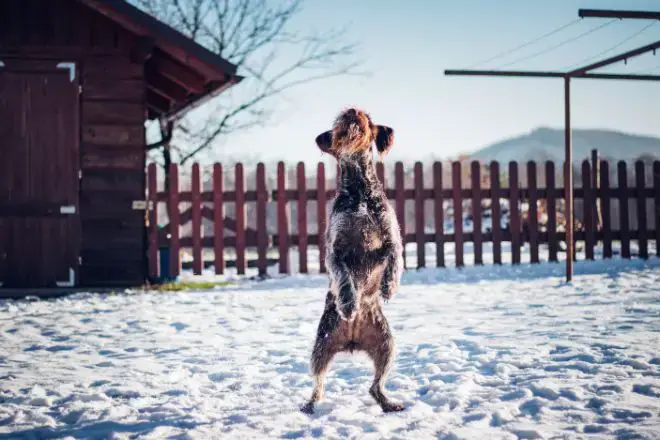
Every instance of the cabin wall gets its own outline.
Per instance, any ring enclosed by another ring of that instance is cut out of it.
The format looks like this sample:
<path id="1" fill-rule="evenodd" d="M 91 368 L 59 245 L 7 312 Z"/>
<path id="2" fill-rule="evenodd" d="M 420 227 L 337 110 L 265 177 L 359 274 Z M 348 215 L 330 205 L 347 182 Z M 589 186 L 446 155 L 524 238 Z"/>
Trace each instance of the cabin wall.
<path id="1" fill-rule="evenodd" d="M 73 0 L 1 0 L 0 5 L 0 59 L 51 59 L 55 62 L 72 61 L 78 63 L 78 72 L 81 76 L 80 113 L 81 128 L 80 191 L 81 262 L 78 283 L 83 286 L 134 285 L 144 283 L 146 271 L 145 211 L 132 209 L 132 201 L 145 199 L 145 178 L 146 144 L 144 122 L 146 118 L 144 64 L 131 55 L 135 43 L 135 37 L 105 17 Z"/>

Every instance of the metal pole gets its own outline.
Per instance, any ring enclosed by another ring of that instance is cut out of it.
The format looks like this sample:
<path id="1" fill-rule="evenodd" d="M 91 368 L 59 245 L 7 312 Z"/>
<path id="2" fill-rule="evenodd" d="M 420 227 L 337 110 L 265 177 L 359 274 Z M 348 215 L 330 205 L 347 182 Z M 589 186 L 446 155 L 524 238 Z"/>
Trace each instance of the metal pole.
<path id="1" fill-rule="evenodd" d="M 570 110 L 570 77 L 566 76 L 564 79 L 565 105 L 565 153 L 564 176 L 565 210 L 567 255 L 566 256 L 566 282 L 572 281 L 573 271 L 574 243 L 573 206 L 573 190 L 572 147 L 572 136 Z"/>
<path id="2" fill-rule="evenodd" d="M 578 14 L 580 18 L 608 18 L 633 19 L 660 20 L 660 11 L 642 11 L 620 10 L 610 10 L 588 9 L 579 9 Z"/>

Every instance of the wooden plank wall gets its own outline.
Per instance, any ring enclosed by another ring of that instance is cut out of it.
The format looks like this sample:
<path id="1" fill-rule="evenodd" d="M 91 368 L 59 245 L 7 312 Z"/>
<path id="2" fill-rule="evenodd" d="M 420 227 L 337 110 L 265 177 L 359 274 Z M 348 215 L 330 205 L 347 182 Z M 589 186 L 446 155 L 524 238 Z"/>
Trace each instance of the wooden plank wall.
<path id="1" fill-rule="evenodd" d="M 131 61 L 131 51 L 135 42 L 135 37 L 105 17 L 73 0 L 1 0 L 0 5 L 0 58 L 37 58 L 76 62 L 82 75 L 81 114 L 81 158 L 80 206 L 82 234 L 81 251 L 80 284 L 88 286 L 115 285 L 135 285 L 144 281 L 146 273 L 146 244 L 144 211 L 132 210 L 132 200 L 144 200 L 145 184 L 146 142 L 144 124 L 146 116 L 144 70 L 142 63 Z"/>

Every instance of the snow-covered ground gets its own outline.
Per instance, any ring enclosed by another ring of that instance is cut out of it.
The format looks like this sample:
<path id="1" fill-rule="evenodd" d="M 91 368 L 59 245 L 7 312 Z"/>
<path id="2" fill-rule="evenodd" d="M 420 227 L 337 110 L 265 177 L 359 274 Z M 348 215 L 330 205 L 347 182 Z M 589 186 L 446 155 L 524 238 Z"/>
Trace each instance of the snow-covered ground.
<path id="1" fill-rule="evenodd" d="M 660 260 L 639 261 L 577 262 L 574 282 L 563 283 L 563 263 L 551 264 L 408 271 L 399 295 L 385 307 L 398 344 L 398 358 L 386 387 L 391 397 L 406 404 L 406 412 L 384 415 L 368 395 L 372 369 L 365 356 L 338 356 L 327 379 L 326 398 L 312 418 L 297 411 L 312 391 L 307 361 L 324 298 L 326 278 L 318 275 L 282 277 L 261 282 L 244 281 L 209 292 L 170 293 L 82 294 L 55 300 L 0 301 L 0 438 L 398 438 L 403 439 L 660 438 Z"/>

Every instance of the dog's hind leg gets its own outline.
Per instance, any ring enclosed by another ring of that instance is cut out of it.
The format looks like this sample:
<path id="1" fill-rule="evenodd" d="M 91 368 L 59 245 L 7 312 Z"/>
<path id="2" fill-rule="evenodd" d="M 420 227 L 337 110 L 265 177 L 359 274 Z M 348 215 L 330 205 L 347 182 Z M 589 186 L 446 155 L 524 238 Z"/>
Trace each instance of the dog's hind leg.
<path id="1" fill-rule="evenodd" d="M 391 401 L 385 394 L 384 386 L 395 357 L 395 343 L 387 321 L 379 307 L 373 313 L 373 319 L 368 322 L 362 331 L 361 344 L 373 361 L 375 370 L 374 379 L 369 391 L 370 394 L 381 407 L 384 412 L 390 412 L 401 411 L 406 408 L 402 405 Z"/>
<path id="2" fill-rule="evenodd" d="M 311 372 L 314 378 L 314 388 L 311 397 L 307 403 L 300 408 L 302 412 L 309 414 L 313 414 L 314 410 L 314 404 L 323 399 L 324 389 L 324 378 L 331 361 L 335 354 L 343 349 L 342 338 L 339 331 L 340 319 L 335 306 L 332 294 L 328 292 L 325 309 L 318 326 L 317 334 L 311 358 Z"/>

